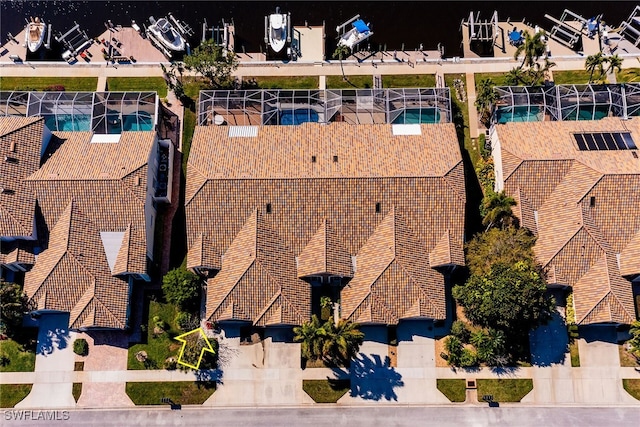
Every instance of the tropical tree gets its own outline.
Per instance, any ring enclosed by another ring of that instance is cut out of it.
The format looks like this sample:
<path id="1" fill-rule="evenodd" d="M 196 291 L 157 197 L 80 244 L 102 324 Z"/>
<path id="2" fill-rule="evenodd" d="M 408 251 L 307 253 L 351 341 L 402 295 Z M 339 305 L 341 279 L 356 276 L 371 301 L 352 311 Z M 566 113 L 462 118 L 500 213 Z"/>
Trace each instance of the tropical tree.
<path id="1" fill-rule="evenodd" d="M 219 46 L 212 40 L 207 40 L 194 49 L 192 55 L 184 57 L 184 62 L 186 69 L 193 70 L 200 75 L 205 78 L 210 89 L 229 88 L 232 83 L 231 75 L 238 68 L 238 60 L 236 56 L 232 51 L 226 50 Z"/>
<path id="2" fill-rule="evenodd" d="M 177 98 L 181 101 L 185 95 L 183 81 L 183 76 L 185 69 L 184 63 L 173 61 L 168 69 L 164 64 L 160 63 L 161 68 L 164 74 L 164 77 L 170 90 L 172 90 Z"/>
<path id="3" fill-rule="evenodd" d="M 358 329 L 359 325 L 348 320 L 342 319 L 335 323 L 331 319 L 325 323 L 324 328 L 327 332 L 327 336 L 324 342 L 323 351 L 323 355 L 325 359 L 332 362 L 345 363 L 352 359 L 358 352 L 364 338 L 364 334 Z"/>
<path id="4" fill-rule="evenodd" d="M 513 214 L 511 207 L 517 205 L 515 200 L 503 191 L 497 193 L 492 191 L 484 197 L 482 203 L 483 223 L 487 228 L 488 230 L 495 225 L 505 226 L 513 224 Z"/>
<path id="5" fill-rule="evenodd" d="M 311 320 L 293 328 L 295 342 L 301 342 L 301 347 L 302 357 L 308 360 L 316 360 L 322 358 L 325 340 L 327 337 L 327 332 L 316 315 L 313 315 Z"/>
<path id="6" fill-rule="evenodd" d="M 620 58 L 616 53 L 615 55 L 609 56 L 606 59 L 609 65 L 606 71 L 607 74 L 620 72 L 622 70 L 622 66 L 623 58 Z"/>
<path id="7" fill-rule="evenodd" d="M 509 86 L 517 86 L 521 84 L 528 85 L 528 77 L 524 70 L 520 67 L 515 67 L 509 71 L 505 76 L 505 84 Z"/>
<path id="8" fill-rule="evenodd" d="M 528 31 L 524 31 L 524 41 L 516 50 L 514 54 L 514 59 L 518 59 L 523 54 L 522 62 L 519 68 L 523 68 L 524 66 L 533 67 L 540 57 L 544 55 L 546 50 L 546 46 L 543 38 L 545 33 L 541 31 L 532 35 Z"/>
<path id="9" fill-rule="evenodd" d="M 163 283 L 162 288 L 166 299 L 169 303 L 174 304 L 184 311 L 196 311 L 198 307 L 201 286 L 199 276 L 184 268 L 178 268 L 170 271 L 163 277 Z"/>
<path id="10" fill-rule="evenodd" d="M 488 274 L 481 275 L 473 274 L 464 285 L 455 285 L 452 291 L 453 297 L 464 309 L 466 317 L 473 323 L 479 326 L 501 330 L 511 337 L 525 337 L 529 330 L 549 319 L 554 308 L 554 301 L 546 295 L 547 288 L 545 282 L 535 266 L 528 262 L 521 261 L 514 264 L 508 264 L 500 263 L 494 264 Z"/>
<path id="11" fill-rule="evenodd" d="M 481 120 L 485 125 L 488 124 L 491 112 L 491 107 L 498 99 L 498 94 L 494 89 L 495 83 L 489 78 L 481 80 L 478 86 L 475 104 L 481 115 Z"/>
<path id="12" fill-rule="evenodd" d="M 630 351 L 632 355 L 634 355 L 640 362 L 640 321 L 637 320 L 631 323 L 630 331 L 629 331 L 632 337 L 629 341 Z"/>
<path id="13" fill-rule="evenodd" d="M 20 285 L 13 283 L 0 280 L 0 335 L 6 335 L 10 337 L 17 335 L 21 327 L 24 315 L 29 312 L 31 308 L 27 296 L 23 291 Z"/>
<path id="14" fill-rule="evenodd" d="M 471 274 L 482 275 L 488 274 L 494 264 L 501 263 L 512 265 L 518 262 L 526 262 L 536 265 L 532 248 L 537 238 L 526 228 L 506 227 L 502 229 L 498 228 L 493 228 L 483 233 L 477 235 L 467 243 L 466 250 L 466 255 L 467 265 Z"/>
<path id="15" fill-rule="evenodd" d="M 459 338 L 455 336 L 450 336 L 445 339 L 444 344 L 446 359 L 449 365 L 455 366 L 459 366 L 462 357 L 463 349 L 463 344 Z"/>
<path id="16" fill-rule="evenodd" d="M 590 73 L 589 79 L 589 83 L 593 82 L 593 76 L 596 69 L 599 73 L 599 76 L 598 80 L 602 79 L 604 75 L 604 65 L 607 61 L 605 57 L 603 56 L 601 52 L 597 52 L 596 54 L 590 55 L 586 58 L 585 63 L 585 67 L 586 71 Z"/>
<path id="17" fill-rule="evenodd" d="M 338 44 L 338 45 L 333 53 L 332 58 L 335 59 L 339 59 L 340 63 L 343 80 L 346 80 L 346 77 L 344 73 L 343 64 L 343 59 L 344 59 L 351 55 L 351 48 L 343 44 Z"/>

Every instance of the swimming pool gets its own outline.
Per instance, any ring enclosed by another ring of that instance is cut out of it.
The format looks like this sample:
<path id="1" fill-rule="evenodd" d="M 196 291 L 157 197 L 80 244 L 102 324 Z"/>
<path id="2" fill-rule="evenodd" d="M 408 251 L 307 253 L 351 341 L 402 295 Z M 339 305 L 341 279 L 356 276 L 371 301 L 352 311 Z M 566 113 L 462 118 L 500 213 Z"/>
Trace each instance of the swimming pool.
<path id="1" fill-rule="evenodd" d="M 608 116 L 609 114 L 609 106 L 603 105 L 597 106 L 594 108 L 591 104 L 586 106 L 581 106 L 571 112 L 562 119 L 565 120 L 599 120 Z"/>
<path id="2" fill-rule="evenodd" d="M 279 121 L 280 125 L 297 125 L 308 122 L 318 122 L 319 118 L 317 112 L 312 109 L 296 109 L 294 110 L 287 110 L 279 112 Z"/>
<path id="3" fill-rule="evenodd" d="M 46 127 L 53 131 L 91 131 L 91 116 L 86 114 L 79 114 L 75 115 L 69 114 L 60 114 L 56 115 L 45 115 L 44 118 Z"/>
<path id="4" fill-rule="evenodd" d="M 542 121 L 543 119 L 542 108 L 538 106 L 525 106 L 499 107 L 496 112 L 498 123 L 503 124 L 509 122 L 525 122 Z"/>
<path id="5" fill-rule="evenodd" d="M 438 109 L 434 107 L 429 108 L 415 109 L 408 109 L 402 112 L 397 118 L 393 120 L 393 124 L 409 124 L 432 123 L 438 123 L 440 120 L 440 113 Z"/>

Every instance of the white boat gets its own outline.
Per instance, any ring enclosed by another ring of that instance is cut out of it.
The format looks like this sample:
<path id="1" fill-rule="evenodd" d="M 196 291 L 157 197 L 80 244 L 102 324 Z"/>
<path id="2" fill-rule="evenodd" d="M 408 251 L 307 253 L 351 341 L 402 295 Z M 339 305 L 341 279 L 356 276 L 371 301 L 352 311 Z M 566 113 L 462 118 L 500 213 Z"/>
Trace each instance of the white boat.
<path id="1" fill-rule="evenodd" d="M 27 23 L 25 34 L 25 43 L 28 48 L 30 52 L 34 53 L 41 47 L 44 42 L 45 35 L 46 31 L 46 27 L 45 23 L 40 21 L 40 20 L 37 16 L 34 20 L 32 17 L 31 22 Z"/>
<path id="2" fill-rule="evenodd" d="M 289 30 L 288 26 L 291 24 L 288 21 L 288 15 L 280 13 L 280 9 L 276 6 L 276 13 L 269 15 L 268 24 L 268 42 L 274 52 L 278 53 L 278 52 L 282 51 L 285 46 L 288 39 Z"/>
<path id="3" fill-rule="evenodd" d="M 352 22 L 352 29 L 349 31 L 341 35 L 338 41 L 338 45 L 343 45 L 349 47 L 347 48 L 353 49 L 355 46 L 373 35 L 373 33 L 370 29 L 368 25 L 362 19 L 358 19 Z M 344 24 L 336 29 L 340 32 L 340 28 L 345 26 Z"/>
<path id="4" fill-rule="evenodd" d="M 151 24 L 148 28 L 148 32 L 163 45 L 163 46 L 172 51 L 181 51 L 185 50 L 185 42 L 180 34 L 172 25 L 167 18 L 161 18 L 156 21 L 152 15 L 149 19 Z"/>

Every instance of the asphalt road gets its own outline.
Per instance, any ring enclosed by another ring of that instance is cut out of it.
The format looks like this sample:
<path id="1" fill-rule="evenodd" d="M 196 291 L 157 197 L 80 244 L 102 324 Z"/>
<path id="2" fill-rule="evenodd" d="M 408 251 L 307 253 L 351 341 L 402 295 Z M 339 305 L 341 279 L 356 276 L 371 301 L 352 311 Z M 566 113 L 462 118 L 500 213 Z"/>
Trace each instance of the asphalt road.
<path id="1" fill-rule="evenodd" d="M 611 407 L 603 408 L 581 407 L 501 407 L 497 408 L 460 406 L 452 407 L 381 406 L 349 408 L 330 406 L 332 407 L 296 408 L 185 408 L 181 410 L 170 410 L 167 406 L 150 409 L 54 411 L 27 411 L 9 410 L 3 411 L 0 421 L 2 426 L 112 426 L 240 426 L 270 427 L 277 426 L 350 426 L 410 426 L 414 427 L 427 425 L 446 426 L 542 426 L 546 427 L 593 426 L 636 426 L 640 417 L 640 407 Z M 22 421 L 14 419 L 22 416 Z"/>

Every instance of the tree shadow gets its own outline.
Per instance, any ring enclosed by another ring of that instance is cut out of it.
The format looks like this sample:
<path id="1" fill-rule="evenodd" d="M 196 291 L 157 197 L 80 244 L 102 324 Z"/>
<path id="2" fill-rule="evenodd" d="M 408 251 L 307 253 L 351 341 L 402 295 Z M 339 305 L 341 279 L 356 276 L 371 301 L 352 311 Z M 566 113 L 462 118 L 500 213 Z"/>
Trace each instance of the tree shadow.
<path id="1" fill-rule="evenodd" d="M 68 346 L 69 336 L 69 331 L 65 328 L 48 329 L 45 333 L 39 334 L 37 348 L 37 354 L 46 356 L 53 353 L 54 350 L 63 350 Z"/>
<path id="2" fill-rule="evenodd" d="M 499 376 L 512 377 L 516 375 L 516 374 L 520 369 L 520 367 L 514 366 L 495 366 L 490 368 L 491 372 Z"/>
<path id="3" fill-rule="evenodd" d="M 351 363 L 349 371 L 351 382 L 351 390 L 350 395 L 353 397 L 359 397 L 366 400 L 373 400 L 378 401 L 382 399 L 389 401 L 397 401 L 397 395 L 394 389 L 398 387 L 403 387 L 404 383 L 401 375 L 391 366 L 389 357 L 385 357 L 384 362 L 379 354 L 366 355 L 361 352 Z M 346 372 L 336 369 L 334 371 L 338 379 L 344 378 Z"/>
<path id="4" fill-rule="evenodd" d="M 529 334 L 531 357 L 531 363 L 536 366 L 550 366 L 553 364 L 562 364 L 564 361 L 569 350 L 569 339 L 565 322 L 560 313 L 556 311 L 552 314 L 552 318 L 545 324 L 538 327 Z"/>

